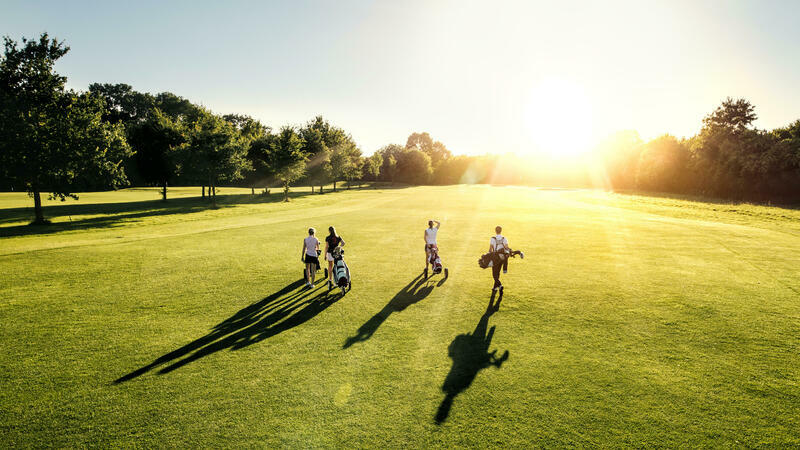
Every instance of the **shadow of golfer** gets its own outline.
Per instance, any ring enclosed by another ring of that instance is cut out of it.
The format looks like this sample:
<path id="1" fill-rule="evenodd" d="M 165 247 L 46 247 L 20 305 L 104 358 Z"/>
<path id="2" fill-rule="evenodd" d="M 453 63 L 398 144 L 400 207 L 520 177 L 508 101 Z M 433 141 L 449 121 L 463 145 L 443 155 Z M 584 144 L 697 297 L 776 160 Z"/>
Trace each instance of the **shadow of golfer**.
<path id="1" fill-rule="evenodd" d="M 473 332 L 459 335 L 453 340 L 448 349 L 448 355 L 453 361 L 453 365 L 442 386 L 442 390 L 446 395 L 439 407 L 434 419 L 438 425 L 447 419 L 455 397 L 469 387 L 479 372 L 483 369 L 493 366 L 500 368 L 503 362 L 507 360 L 510 353 L 506 350 L 500 358 L 496 356 L 497 350 L 489 351 L 495 328 L 493 325 L 487 332 L 489 318 L 498 308 L 503 295 L 501 291 L 496 304 L 494 304 L 495 292 L 493 292 L 488 306 Z"/>
<path id="2" fill-rule="evenodd" d="M 226 349 L 236 350 L 261 341 L 308 321 L 332 304 L 336 297 L 328 297 L 327 290 L 322 287 L 313 290 L 297 289 L 304 284 L 304 280 L 298 280 L 265 298 L 243 309 L 214 327 L 208 334 L 162 356 L 152 362 L 117 379 L 114 383 L 121 383 L 135 378 L 163 365 L 169 364 L 160 370 L 159 374 L 168 373 L 191 362 L 218 351 Z"/>
<path id="3" fill-rule="evenodd" d="M 422 272 L 413 279 L 402 289 L 377 313 L 360 327 L 357 331 L 355 336 L 348 337 L 342 347 L 344 349 L 348 348 L 357 342 L 361 342 L 370 338 L 381 325 L 392 313 L 402 311 L 411 305 L 420 301 L 426 297 L 432 292 L 434 288 L 433 284 L 427 284 Z"/>

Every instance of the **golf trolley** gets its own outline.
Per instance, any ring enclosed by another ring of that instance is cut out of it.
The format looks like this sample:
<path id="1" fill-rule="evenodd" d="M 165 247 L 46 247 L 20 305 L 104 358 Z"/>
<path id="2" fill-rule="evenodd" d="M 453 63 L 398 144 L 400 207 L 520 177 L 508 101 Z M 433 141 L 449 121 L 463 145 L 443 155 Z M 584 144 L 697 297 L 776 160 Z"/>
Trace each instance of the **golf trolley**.
<path id="1" fill-rule="evenodd" d="M 349 269 L 343 257 L 344 250 L 340 247 L 336 247 L 331 251 L 331 255 L 333 258 L 333 277 L 334 283 L 328 282 L 328 289 L 329 293 L 333 289 L 334 285 L 340 289 L 342 294 L 343 295 L 351 289 L 351 277 Z"/>
<path id="2" fill-rule="evenodd" d="M 447 279 L 449 275 L 449 270 L 443 267 L 441 260 L 438 253 L 438 246 L 434 244 L 428 244 L 427 247 L 430 251 L 428 258 L 428 262 L 431 266 L 432 270 L 430 275 L 436 275 L 444 272 L 444 279 Z M 424 273 L 424 278 L 428 278 L 428 269 L 426 266 Z"/>

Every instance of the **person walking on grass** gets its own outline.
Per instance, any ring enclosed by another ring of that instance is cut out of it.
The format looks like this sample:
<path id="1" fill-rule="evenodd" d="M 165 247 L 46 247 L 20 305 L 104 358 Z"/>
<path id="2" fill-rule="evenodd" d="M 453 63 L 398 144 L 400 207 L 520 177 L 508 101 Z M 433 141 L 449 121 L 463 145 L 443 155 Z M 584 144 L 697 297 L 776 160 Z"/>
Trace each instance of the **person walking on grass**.
<path id="1" fill-rule="evenodd" d="M 500 270 L 502 269 L 503 273 L 507 273 L 508 259 L 519 254 L 524 260 L 524 253 L 521 251 L 513 251 L 510 247 L 507 238 L 501 235 L 502 230 L 502 226 L 495 227 L 496 235 L 490 238 L 490 252 L 493 256 L 492 263 L 492 271 L 494 282 L 493 291 L 502 290 L 503 286 L 500 282 Z"/>
<path id="2" fill-rule="evenodd" d="M 308 237 L 304 238 L 301 256 L 301 260 L 306 264 L 306 286 L 313 289 L 316 271 L 319 266 L 319 262 L 318 258 L 320 241 L 315 237 L 315 230 L 313 227 L 308 229 Z"/>
<path id="3" fill-rule="evenodd" d="M 329 226 L 329 235 L 325 239 L 325 253 L 328 264 L 328 280 L 329 288 L 332 289 L 333 283 L 333 261 L 334 263 L 333 253 L 334 249 L 345 246 L 345 242 L 337 233 L 334 226 Z"/>
<path id="4" fill-rule="evenodd" d="M 425 273 L 427 274 L 430 257 L 432 253 L 434 248 L 437 248 L 437 234 L 441 224 L 439 221 L 433 220 L 428 220 L 428 228 L 424 230 L 425 252 Z"/>

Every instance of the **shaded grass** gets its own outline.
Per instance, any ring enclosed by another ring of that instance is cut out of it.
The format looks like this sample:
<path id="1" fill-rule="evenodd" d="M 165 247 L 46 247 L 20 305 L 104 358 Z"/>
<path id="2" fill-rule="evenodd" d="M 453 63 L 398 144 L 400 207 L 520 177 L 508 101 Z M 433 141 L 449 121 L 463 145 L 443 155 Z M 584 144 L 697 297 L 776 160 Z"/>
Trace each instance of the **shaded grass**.
<path id="1" fill-rule="evenodd" d="M 341 192 L 330 196 L 301 196 L 289 204 L 234 202 L 222 209 L 120 219 L 113 228 L 95 227 L 0 239 L 0 313 L 2 317 L 0 367 L 0 440 L 10 446 L 262 446 L 319 447 L 590 446 L 799 446 L 800 368 L 797 351 L 800 340 L 800 237 L 778 226 L 786 210 L 764 207 L 769 219 L 713 209 L 718 206 L 638 198 L 632 201 L 593 192 L 457 186 Z M 334 224 L 345 239 L 355 288 L 337 301 L 298 287 L 300 241 L 308 225 L 323 229 Z M 475 264 L 496 224 L 502 224 L 513 247 L 526 251 L 525 260 L 512 259 L 500 310 L 487 309 L 492 276 Z M 451 278 L 423 280 L 422 228 L 430 217 L 443 220 L 439 245 Z M 151 192 L 118 192 L 130 202 Z"/>

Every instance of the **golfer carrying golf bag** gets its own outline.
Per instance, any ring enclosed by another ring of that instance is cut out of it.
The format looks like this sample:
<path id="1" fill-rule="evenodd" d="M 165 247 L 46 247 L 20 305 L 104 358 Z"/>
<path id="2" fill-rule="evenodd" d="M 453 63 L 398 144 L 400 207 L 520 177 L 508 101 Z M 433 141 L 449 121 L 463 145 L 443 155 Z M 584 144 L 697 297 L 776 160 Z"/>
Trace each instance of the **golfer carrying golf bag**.
<path id="1" fill-rule="evenodd" d="M 425 252 L 425 269 L 424 271 L 426 277 L 427 275 L 431 256 L 434 250 L 438 248 L 437 243 L 437 234 L 441 224 L 439 221 L 433 220 L 428 220 L 428 228 L 424 230 Z"/>
<path id="2" fill-rule="evenodd" d="M 512 251 L 509 246 L 508 241 L 505 237 L 501 235 L 502 230 L 502 226 L 495 227 L 496 235 L 490 238 L 490 248 L 489 253 L 492 259 L 491 264 L 494 281 L 493 290 L 502 290 L 503 286 L 500 282 L 500 274 L 501 268 L 506 274 L 508 265 L 508 259 L 513 256 L 519 255 L 524 259 L 524 253 L 520 251 Z"/>

